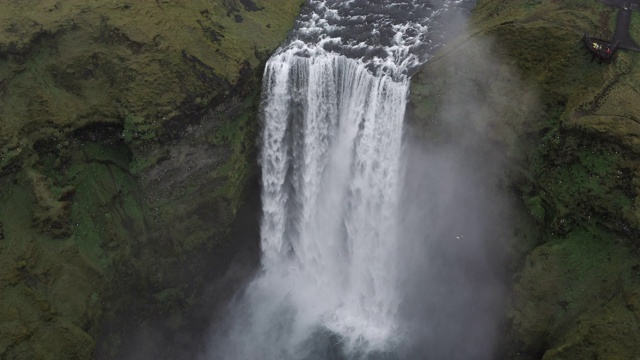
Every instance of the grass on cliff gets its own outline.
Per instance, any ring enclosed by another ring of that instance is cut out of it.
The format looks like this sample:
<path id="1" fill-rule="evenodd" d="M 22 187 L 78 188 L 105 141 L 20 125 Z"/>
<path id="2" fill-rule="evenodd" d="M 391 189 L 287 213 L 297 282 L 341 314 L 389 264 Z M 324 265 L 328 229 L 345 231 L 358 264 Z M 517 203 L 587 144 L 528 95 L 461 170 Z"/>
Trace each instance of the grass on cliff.
<path id="1" fill-rule="evenodd" d="M 0 181 L 0 218 L 3 222 L 5 240 L 0 241 L 0 296 L 3 300 L 0 309 L 1 324 L 0 329 L 0 358 L 22 358 L 27 359 L 91 357 L 95 343 L 89 334 L 92 325 L 88 318 L 97 315 L 101 309 L 96 295 L 103 290 L 104 282 L 94 267 L 78 250 L 71 239 L 52 239 L 32 224 L 35 206 L 31 206 L 37 197 L 28 181 L 12 182 L 10 177 L 2 177 Z"/>
<path id="2" fill-rule="evenodd" d="M 617 10 L 596 1 L 576 1 L 524 0 L 494 1 L 480 1 L 474 12 L 472 28 L 479 29 L 481 33 L 494 39 L 495 52 L 504 55 L 503 60 L 519 71 L 524 81 L 534 89 L 543 109 L 543 115 L 536 120 L 524 124 L 524 133 L 532 134 L 520 146 L 526 146 L 531 167 L 530 182 L 537 185 L 537 189 L 530 193 L 531 212 L 539 218 L 544 213 L 547 220 L 559 227 L 569 229 L 568 221 L 575 225 L 590 216 L 606 217 L 611 227 L 615 227 L 612 217 L 634 227 L 640 226 L 640 218 L 634 209 L 638 209 L 637 196 L 640 190 L 633 179 L 640 170 L 635 160 L 640 152 L 640 123 L 634 114 L 640 113 L 640 103 L 636 100 L 640 95 L 640 70 L 639 66 L 640 54 L 621 51 L 612 65 L 595 63 L 580 44 L 583 31 L 612 34 Z M 635 36 L 640 35 L 640 30 L 637 26 L 639 13 L 634 15 L 631 33 Z"/>
<path id="3" fill-rule="evenodd" d="M 0 29 L 0 171 L 8 166 L 37 140 L 52 136 L 39 130 L 47 127 L 54 130 L 56 138 L 64 139 L 65 133 L 95 122 L 126 124 L 123 136 L 128 140 L 154 140 L 165 121 L 180 115 L 181 110 L 198 108 L 202 111 L 214 99 L 223 99 L 244 72 L 256 69 L 272 49 L 276 48 L 285 36 L 302 4 L 302 0 L 241 2 L 234 0 L 217 1 L 143 2 L 118 1 L 106 3 L 89 3 L 77 0 L 63 2 L 45 0 L 32 4 L 12 1 L 0 3 L 0 22 L 7 25 Z"/>
<path id="4" fill-rule="evenodd" d="M 640 265 L 637 260 L 637 235 L 640 230 L 640 116 L 640 53 L 621 51 L 611 65 L 593 61 L 580 42 L 584 31 L 612 34 L 617 11 L 598 1 L 556 0 L 482 0 L 474 10 L 470 30 L 446 47 L 413 79 L 411 97 L 412 110 L 421 130 L 427 134 L 436 131 L 451 87 L 461 87 L 468 103 L 479 100 L 488 107 L 501 102 L 492 100 L 503 89 L 511 89 L 502 96 L 508 100 L 506 108 L 495 113 L 486 123 L 496 120 L 498 127 L 467 121 L 467 125 L 488 128 L 498 144 L 506 147 L 513 162 L 509 174 L 512 187 L 525 213 L 514 237 L 516 251 L 521 251 L 525 262 L 515 264 L 506 350 L 512 358 L 552 360 L 594 358 L 623 359 L 638 357 L 638 312 L 640 300 Z M 482 60 L 472 55 L 478 42 L 496 60 L 474 72 Z M 535 101 L 520 114 L 515 110 L 526 92 L 535 94 Z M 631 35 L 639 38 L 638 14 L 634 14 Z M 516 136 L 510 139 L 505 128 L 511 128 Z M 502 75 L 511 70 L 516 79 Z"/>
<path id="5" fill-rule="evenodd" d="M 224 186 L 218 189 L 216 193 L 232 201 L 231 207 L 234 213 L 239 207 L 241 199 L 241 195 L 247 178 L 253 176 L 251 170 L 255 168 L 255 164 L 249 164 L 250 159 L 255 158 L 251 156 L 256 150 L 256 140 L 258 136 L 258 123 L 255 118 L 258 114 L 257 107 L 259 96 L 259 92 L 256 91 L 244 101 L 248 109 L 237 117 L 223 124 L 213 135 L 211 141 L 215 145 L 224 145 L 231 146 L 231 154 L 228 161 L 216 170 L 214 177 L 222 177 L 226 180 Z"/>
<path id="6" fill-rule="evenodd" d="M 539 358 L 544 353 L 543 359 L 584 359 L 599 355 L 609 359 L 624 359 L 633 357 L 637 344 L 633 336 L 637 322 L 630 311 L 638 301 L 630 294 L 637 294 L 638 288 L 634 285 L 640 278 L 638 260 L 618 243 L 619 239 L 613 238 L 609 230 L 596 225 L 587 227 L 577 227 L 565 235 L 556 236 L 530 253 L 513 291 L 515 300 L 510 319 L 516 323 L 515 331 L 522 340 L 521 354 L 524 358 L 533 353 Z"/>

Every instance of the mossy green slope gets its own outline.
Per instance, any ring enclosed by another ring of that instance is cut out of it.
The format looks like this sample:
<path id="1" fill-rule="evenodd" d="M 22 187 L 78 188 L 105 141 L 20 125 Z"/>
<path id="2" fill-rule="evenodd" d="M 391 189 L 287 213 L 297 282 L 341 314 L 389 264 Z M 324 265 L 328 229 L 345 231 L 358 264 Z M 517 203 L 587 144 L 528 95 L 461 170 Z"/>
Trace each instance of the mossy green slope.
<path id="1" fill-rule="evenodd" d="M 122 335 L 150 316 L 179 315 L 191 305 L 204 282 L 220 275 L 238 246 L 228 237 L 247 182 L 256 173 L 255 140 L 259 127 L 257 116 L 262 68 L 270 53 L 283 41 L 304 1 L 229 0 L 79 1 L 36 0 L 0 2 L 0 299 L 0 359 L 60 359 L 117 358 Z M 96 354 L 96 339 L 101 347 Z"/>
<path id="2" fill-rule="evenodd" d="M 126 137 L 135 139 L 162 135 L 162 122 L 178 115 L 182 107 L 190 106 L 202 109 L 215 98 L 224 97 L 241 77 L 243 68 L 256 69 L 267 53 L 279 45 L 299 8 L 300 1 L 257 2 L 248 10 L 239 1 L 160 1 L 151 3 L 122 1 L 65 1 L 42 0 L 27 3 L 15 1 L 0 4 L 0 84 L 0 145 L 0 155 L 5 163 L 18 151 L 29 147 L 22 137 L 15 136 L 20 132 L 36 137 L 45 123 L 58 128 L 77 128 L 96 121 L 124 124 Z M 42 133 L 40 137 L 50 137 L 58 134 Z"/>
<path id="3" fill-rule="evenodd" d="M 640 261 L 638 257 L 640 166 L 638 89 L 640 76 L 640 54 L 622 51 L 611 65 L 593 62 L 580 43 L 584 31 L 612 34 L 616 10 L 596 1 L 546 0 L 480 0 L 473 12 L 469 30 L 446 46 L 416 76 L 412 88 L 410 109 L 416 129 L 432 141 L 440 141 L 438 124 L 443 121 L 446 99 L 454 95 L 484 103 L 482 122 L 473 122 L 474 116 L 458 119 L 461 125 L 474 127 L 487 134 L 509 157 L 510 190 L 517 196 L 524 212 L 514 234 L 513 288 L 507 317 L 505 353 L 508 359 L 629 359 L 640 356 L 640 314 L 637 303 L 640 290 Z M 636 12 L 631 31 L 632 36 L 640 37 Z M 491 63 L 480 72 L 474 71 L 483 57 Z"/>

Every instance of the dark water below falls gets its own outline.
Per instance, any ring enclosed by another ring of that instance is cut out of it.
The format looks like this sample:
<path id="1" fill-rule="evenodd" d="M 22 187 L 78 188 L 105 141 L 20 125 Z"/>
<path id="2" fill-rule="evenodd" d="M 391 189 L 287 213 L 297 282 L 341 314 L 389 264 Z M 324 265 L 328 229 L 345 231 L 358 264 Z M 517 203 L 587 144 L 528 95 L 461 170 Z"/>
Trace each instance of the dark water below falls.
<path id="1" fill-rule="evenodd" d="M 452 12 L 461 12 L 473 5 L 471 1 L 378 0 L 324 1 L 311 0 L 300 16 L 290 40 L 275 53 L 266 66 L 263 93 L 263 130 L 261 150 L 263 218 L 261 224 L 262 269 L 233 306 L 225 323 L 220 325 L 208 356 L 214 359 L 352 359 L 457 358 L 455 350 L 440 349 L 433 354 L 408 350 L 416 347 L 415 328 L 407 318 L 406 309 L 414 305 L 415 299 L 404 298 L 413 291 L 402 288 L 421 283 L 412 279 L 423 276 L 417 271 L 409 282 L 407 264 L 401 246 L 407 226 L 403 211 L 404 170 L 408 161 L 403 140 L 403 128 L 410 76 L 441 43 L 444 22 Z M 433 330 L 432 340 L 447 329 Z"/>

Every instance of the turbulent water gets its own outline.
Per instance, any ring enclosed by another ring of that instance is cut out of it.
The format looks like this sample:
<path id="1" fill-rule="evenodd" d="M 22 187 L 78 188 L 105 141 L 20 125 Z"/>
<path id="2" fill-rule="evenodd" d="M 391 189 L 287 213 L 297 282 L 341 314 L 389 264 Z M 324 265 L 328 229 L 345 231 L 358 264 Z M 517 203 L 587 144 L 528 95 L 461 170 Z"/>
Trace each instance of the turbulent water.
<path id="1" fill-rule="evenodd" d="M 292 305 L 313 323 L 322 325 L 352 342 L 366 341 L 370 347 L 381 348 L 396 332 L 395 318 L 398 301 L 394 287 L 395 248 L 401 139 L 407 86 L 406 82 L 394 82 L 390 76 L 373 76 L 359 62 L 332 53 L 305 58 L 286 52 L 272 59 L 268 67 L 263 148 L 263 209 L 262 242 L 265 272 L 285 281 Z"/>
<path id="2" fill-rule="evenodd" d="M 399 306 L 403 300 L 398 289 L 398 273 L 399 208 L 403 152 L 403 127 L 410 75 L 428 56 L 441 38 L 433 25 L 450 9 L 461 5 L 461 1 L 430 2 L 417 0 L 373 1 L 322 1 L 312 0 L 302 13 L 291 38 L 268 62 L 264 75 L 262 156 L 263 216 L 261 227 L 262 271 L 247 288 L 225 330 L 226 335 L 214 352 L 224 359 L 298 359 L 357 358 L 389 355 L 406 334 L 400 321 Z"/>

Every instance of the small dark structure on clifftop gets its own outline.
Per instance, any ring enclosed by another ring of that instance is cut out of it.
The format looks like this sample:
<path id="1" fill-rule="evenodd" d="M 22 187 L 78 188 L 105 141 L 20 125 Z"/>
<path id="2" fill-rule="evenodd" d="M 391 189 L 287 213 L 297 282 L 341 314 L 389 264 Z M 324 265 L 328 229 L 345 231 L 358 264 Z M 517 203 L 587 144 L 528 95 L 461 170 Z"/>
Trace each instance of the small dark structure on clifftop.
<path id="1" fill-rule="evenodd" d="M 632 11 L 640 11 L 640 0 L 602 0 L 603 3 L 610 6 L 619 8 L 616 20 L 616 28 L 611 40 L 609 40 L 599 37 L 591 36 L 586 33 L 583 36 L 583 42 L 588 51 L 592 54 L 592 61 L 597 59 L 601 62 L 605 62 L 609 63 L 613 60 L 618 49 L 622 49 L 640 51 L 640 47 L 629 34 L 629 29 L 631 21 Z"/>
<path id="2" fill-rule="evenodd" d="M 620 46 L 619 42 L 617 41 L 614 42 L 596 37 L 590 36 L 586 33 L 583 36 L 583 42 L 585 46 L 589 51 L 592 55 L 592 61 L 597 59 L 602 62 L 610 63 L 613 59 Z"/>

